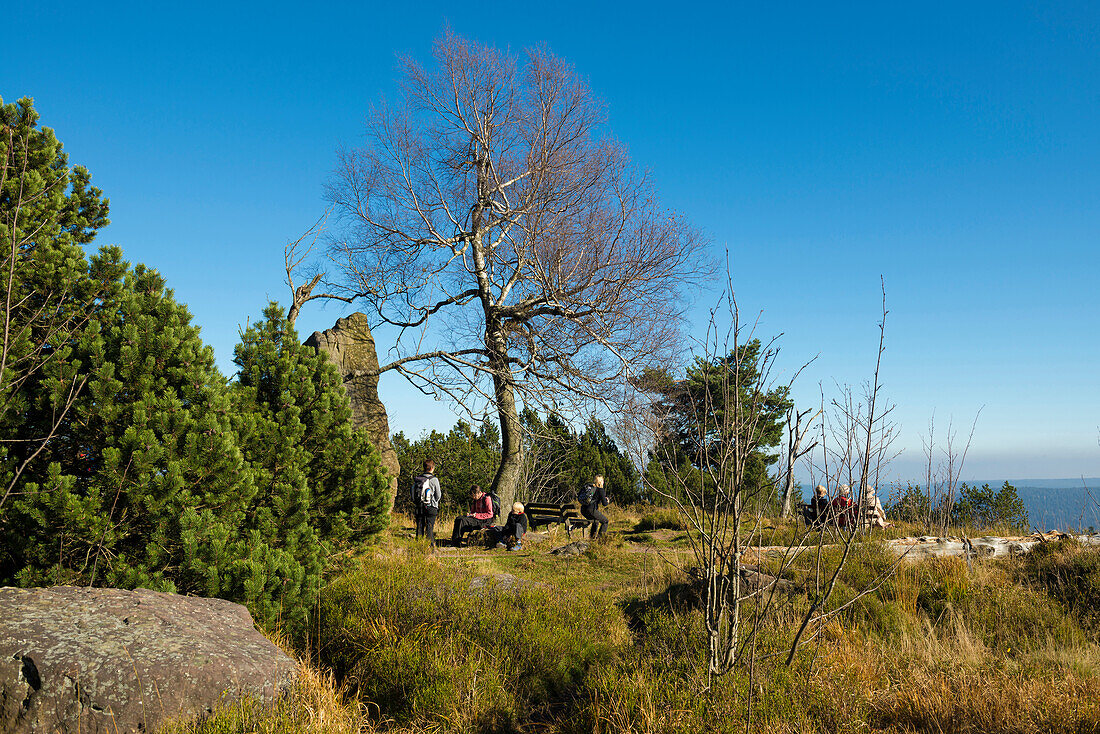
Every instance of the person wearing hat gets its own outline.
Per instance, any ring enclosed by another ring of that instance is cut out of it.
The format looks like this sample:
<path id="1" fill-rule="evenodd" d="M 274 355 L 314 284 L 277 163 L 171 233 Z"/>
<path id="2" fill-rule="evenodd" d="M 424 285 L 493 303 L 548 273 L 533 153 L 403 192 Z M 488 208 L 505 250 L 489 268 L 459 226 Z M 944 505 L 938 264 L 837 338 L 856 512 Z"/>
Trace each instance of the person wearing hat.
<path id="1" fill-rule="evenodd" d="M 853 502 L 851 498 L 850 485 L 844 484 L 838 488 L 838 496 L 832 500 L 831 507 L 832 514 L 836 521 L 838 527 L 847 527 L 854 519 L 852 515 Z"/>
<path id="2" fill-rule="evenodd" d="M 527 531 L 528 526 L 523 503 L 516 502 L 512 506 L 512 510 L 509 514 L 503 527 L 501 528 L 497 548 L 506 548 L 510 551 L 517 551 L 522 549 L 522 540 Z"/>
<path id="3" fill-rule="evenodd" d="M 826 523 L 830 516 L 831 504 L 827 496 L 827 488 L 823 485 L 817 485 L 814 490 L 814 494 L 807 508 L 806 517 L 807 524 L 813 527 L 821 527 Z"/>

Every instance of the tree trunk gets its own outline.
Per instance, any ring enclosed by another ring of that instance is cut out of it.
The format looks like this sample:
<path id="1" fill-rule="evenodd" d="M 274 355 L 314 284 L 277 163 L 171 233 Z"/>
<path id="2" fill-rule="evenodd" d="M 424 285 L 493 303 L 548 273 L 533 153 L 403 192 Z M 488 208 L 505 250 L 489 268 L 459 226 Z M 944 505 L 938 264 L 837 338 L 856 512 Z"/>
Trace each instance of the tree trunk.
<path id="1" fill-rule="evenodd" d="M 789 469 L 784 490 L 781 513 L 781 517 L 785 518 L 790 517 L 792 508 L 792 503 L 794 492 L 795 484 L 793 476 L 793 470 Z"/>
<path id="2" fill-rule="evenodd" d="M 502 348 L 499 352 L 497 347 L 503 347 L 504 337 L 498 333 L 493 333 L 488 340 L 491 349 L 490 364 L 493 374 L 495 400 L 498 411 L 501 435 L 501 461 L 491 486 L 501 500 L 503 507 L 510 507 L 517 495 L 522 474 L 523 456 L 522 428 L 520 424 L 510 372 Z"/>

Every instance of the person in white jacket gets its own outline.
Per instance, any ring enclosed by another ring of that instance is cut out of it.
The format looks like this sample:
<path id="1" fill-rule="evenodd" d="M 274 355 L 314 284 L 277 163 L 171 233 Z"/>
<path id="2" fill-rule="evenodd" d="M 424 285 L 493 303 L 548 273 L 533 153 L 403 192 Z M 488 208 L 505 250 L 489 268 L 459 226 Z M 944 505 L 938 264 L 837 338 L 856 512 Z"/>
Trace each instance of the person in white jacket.
<path id="1" fill-rule="evenodd" d="M 861 518 L 863 523 L 869 527 L 876 527 L 880 528 L 891 527 L 892 523 L 887 522 L 883 507 L 877 495 L 875 488 L 868 485 L 864 485 Z"/>

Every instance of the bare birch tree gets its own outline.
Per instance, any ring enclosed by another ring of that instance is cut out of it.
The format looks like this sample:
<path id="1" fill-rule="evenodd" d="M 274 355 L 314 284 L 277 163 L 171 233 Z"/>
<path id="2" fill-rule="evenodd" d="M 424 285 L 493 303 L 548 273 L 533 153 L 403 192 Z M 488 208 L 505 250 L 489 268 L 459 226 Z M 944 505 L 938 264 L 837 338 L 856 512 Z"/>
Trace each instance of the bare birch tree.
<path id="1" fill-rule="evenodd" d="M 396 105 L 379 105 L 368 118 L 365 146 L 342 152 L 330 195 L 340 227 L 331 244 L 331 256 L 340 262 L 343 292 L 367 303 L 376 322 L 399 330 L 393 359 L 379 369 L 400 373 L 423 391 L 462 403 L 489 403 L 500 419 L 503 456 L 492 485 L 506 501 L 512 497 L 524 463 L 519 408 L 546 406 L 560 412 L 608 397 L 629 371 L 665 358 L 673 347 L 687 280 L 703 275 L 702 238 L 683 219 L 659 206 L 650 179 L 633 166 L 625 148 L 604 132 L 604 108 L 573 68 L 541 47 L 519 56 L 469 42 L 448 32 L 435 45 L 433 68 L 403 59 L 404 81 Z"/>
<path id="2" fill-rule="evenodd" d="M 816 440 L 808 446 L 803 447 L 803 442 L 821 411 L 820 409 L 807 420 L 805 419 L 813 412 L 813 408 L 809 408 L 803 411 L 797 411 L 793 406 L 788 410 L 787 419 L 787 439 L 785 447 L 785 459 L 784 486 L 782 498 L 780 515 L 785 518 L 791 515 L 795 487 L 794 466 L 802 457 L 811 452 L 819 444 Z"/>

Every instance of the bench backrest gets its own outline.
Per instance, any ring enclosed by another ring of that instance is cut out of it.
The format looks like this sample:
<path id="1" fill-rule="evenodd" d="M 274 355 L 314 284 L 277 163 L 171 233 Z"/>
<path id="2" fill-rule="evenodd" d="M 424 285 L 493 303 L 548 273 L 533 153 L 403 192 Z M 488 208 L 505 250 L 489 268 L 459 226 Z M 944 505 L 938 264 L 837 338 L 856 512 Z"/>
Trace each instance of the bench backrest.
<path id="1" fill-rule="evenodd" d="M 564 522 L 571 521 L 575 524 L 581 521 L 580 513 L 575 504 L 571 503 L 560 504 L 552 503 L 527 503 L 524 510 L 533 526 L 555 522 Z"/>

